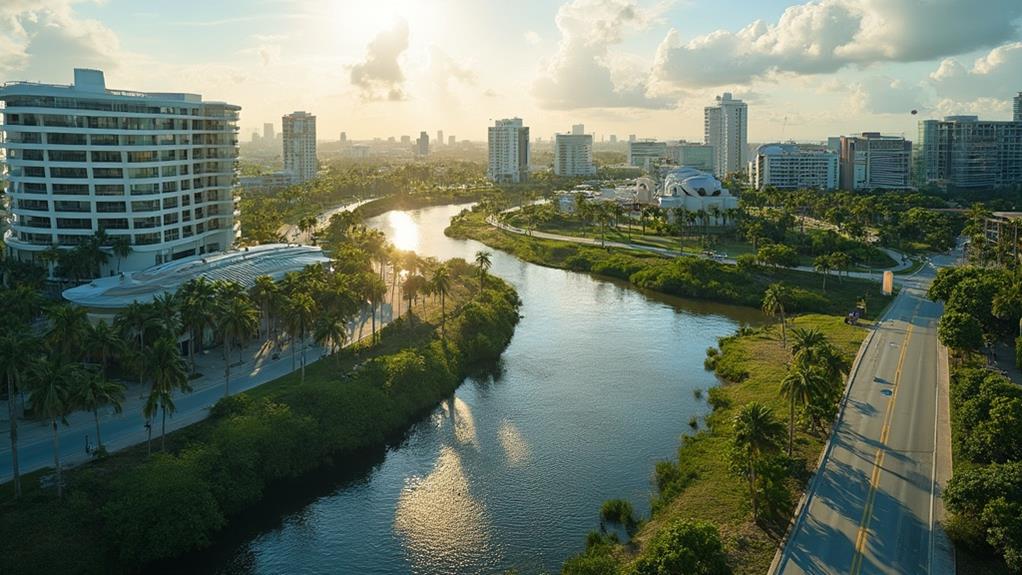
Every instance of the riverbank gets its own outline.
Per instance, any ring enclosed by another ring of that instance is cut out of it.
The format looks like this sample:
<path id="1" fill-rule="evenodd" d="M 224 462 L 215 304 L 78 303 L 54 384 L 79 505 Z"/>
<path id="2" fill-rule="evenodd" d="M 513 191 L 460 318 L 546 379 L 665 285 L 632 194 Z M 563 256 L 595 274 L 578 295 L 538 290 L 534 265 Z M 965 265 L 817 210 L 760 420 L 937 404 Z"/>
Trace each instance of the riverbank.
<path id="1" fill-rule="evenodd" d="M 404 211 L 451 204 L 478 202 L 489 194 L 495 193 L 494 189 L 476 189 L 474 190 L 439 190 L 426 193 L 398 194 L 384 197 L 370 201 L 359 207 L 359 211 L 363 219 L 368 219 L 395 210 Z"/>
<path id="2" fill-rule="evenodd" d="M 652 503 L 653 515 L 637 529 L 629 545 L 596 545 L 569 561 L 569 565 L 604 562 L 608 571 L 578 569 L 569 572 L 578 575 L 625 572 L 625 566 L 651 552 L 650 544 L 662 530 L 681 521 L 702 521 L 714 525 L 719 532 L 731 571 L 737 574 L 762 574 L 768 570 L 789 517 L 815 467 L 827 437 L 826 433 L 813 433 L 796 424 L 793 458 L 794 468 L 777 488 L 786 492 L 770 496 L 788 502 L 787 509 L 779 509 L 776 516 L 754 521 L 746 480 L 731 470 L 727 456 L 733 435 L 732 421 L 742 406 L 755 401 L 766 405 L 778 420 L 788 425 L 788 402 L 779 392 L 790 358 L 789 350 L 781 346 L 779 328 L 771 327 L 744 331 L 723 340 L 715 362 L 716 370 L 724 383 L 705 394 L 711 410 L 701 423 L 703 430 L 683 438 L 676 461 L 662 461 L 656 465 L 655 475 L 658 492 Z M 790 328 L 818 329 L 850 364 L 869 330 L 845 324 L 842 318 L 820 315 L 804 315 L 792 319 Z"/>
<path id="3" fill-rule="evenodd" d="M 399 439 L 408 427 L 455 390 L 467 374 L 497 358 L 509 342 L 518 321 L 519 299 L 514 289 L 499 279 L 488 277 L 486 290 L 478 291 L 478 274 L 465 262 L 451 266 L 454 287 L 447 297 L 446 339 L 438 336 L 440 305 L 415 305 L 413 322 L 407 316 L 384 329 L 381 343 L 374 347 L 358 346 L 310 365 L 302 383 L 297 372 L 216 404 L 208 420 L 167 436 L 168 452 L 147 458 L 142 445 L 66 473 L 66 500 L 57 502 L 51 490 L 39 487 L 45 471 L 23 477 L 25 496 L 17 503 L 4 503 L 0 523 L 0 572 L 35 573 L 111 573 L 137 571 L 153 561 L 174 557 L 208 544 L 234 515 L 264 499 L 288 480 L 367 448 Z M 8 501 L 10 485 L 0 486 L 0 497 Z"/>
<path id="4" fill-rule="evenodd" d="M 701 258 L 683 257 L 670 259 L 645 251 L 622 249 L 610 250 L 567 242 L 523 236 L 502 231 L 488 224 L 482 210 L 472 210 L 454 218 L 445 233 L 452 238 L 472 239 L 536 264 L 625 280 L 637 287 L 681 297 L 715 301 L 760 308 L 765 290 L 773 283 L 782 283 L 789 288 L 788 301 L 785 306 L 787 312 L 818 313 L 843 316 L 855 308 L 860 300 L 865 300 L 867 318 L 872 317 L 886 306 L 891 298 L 880 295 L 877 283 L 860 279 L 818 274 L 787 269 L 758 266 L 733 266 Z"/>

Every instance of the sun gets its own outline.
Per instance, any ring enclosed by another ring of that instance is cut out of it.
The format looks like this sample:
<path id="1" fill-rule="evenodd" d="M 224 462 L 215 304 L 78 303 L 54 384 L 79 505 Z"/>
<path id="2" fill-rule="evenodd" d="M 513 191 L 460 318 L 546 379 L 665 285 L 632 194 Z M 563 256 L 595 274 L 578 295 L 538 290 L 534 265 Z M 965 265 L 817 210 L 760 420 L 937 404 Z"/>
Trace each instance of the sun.
<path id="1" fill-rule="evenodd" d="M 330 4 L 332 21 L 336 28 L 349 31 L 355 35 L 370 38 L 384 31 L 392 29 L 402 20 L 408 23 L 410 28 L 414 28 L 417 34 L 431 34 L 433 25 L 439 21 L 431 8 L 420 0 L 376 0 L 369 2 L 362 0 L 332 0 Z"/>

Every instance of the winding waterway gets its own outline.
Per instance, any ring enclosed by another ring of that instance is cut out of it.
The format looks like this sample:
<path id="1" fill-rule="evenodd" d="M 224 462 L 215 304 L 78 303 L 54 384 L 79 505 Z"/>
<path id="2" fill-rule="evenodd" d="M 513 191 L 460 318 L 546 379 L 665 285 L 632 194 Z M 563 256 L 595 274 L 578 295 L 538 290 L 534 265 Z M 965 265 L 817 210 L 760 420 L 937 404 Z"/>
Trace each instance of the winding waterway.
<path id="1" fill-rule="evenodd" d="M 326 573 L 365 574 L 454 574 L 499 573 L 514 567 L 522 573 L 557 572 L 563 560 L 583 547 L 586 533 L 598 527 L 601 501 L 623 496 L 645 515 L 652 490 L 651 473 L 657 460 L 676 456 L 679 435 L 688 429 L 688 420 L 708 410 L 693 392 L 716 384 L 713 375 L 703 370 L 704 350 L 745 322 L 760 321 L 754 310 L 649 295 L 586 275 L 536 266 L 501 252 L 494 252 L 491 272 L 514 284 L 524 302 L 521 323 L 494 376 L 466 380 L 453 396 L 412 428 L 400 443 L 300 483 L 237 522 L 216 546 L 188 560 L 190 571 L 225 574 Z M 483 244 L 444 237 L 443 228 L 462 207 L 442 206 L 407 212 L 389 212 L 370 221 L 400 248 L 443 259 L 461 257 L 471 260 Z"/>

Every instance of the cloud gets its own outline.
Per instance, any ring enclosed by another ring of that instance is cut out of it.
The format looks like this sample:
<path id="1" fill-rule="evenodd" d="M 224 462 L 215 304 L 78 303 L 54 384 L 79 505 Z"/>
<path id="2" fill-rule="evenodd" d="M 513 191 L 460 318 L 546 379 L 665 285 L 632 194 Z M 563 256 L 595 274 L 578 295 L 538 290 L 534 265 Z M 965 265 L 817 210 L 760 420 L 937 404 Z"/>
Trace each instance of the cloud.
<path id="1" fill-rule="evenodd" d="M 661 17 L 665 4 L 649 9 L 641 7 L 633 0 L 574 0 L 561 6 L 556 17 L 556 23 L 561 35 L 558 50 L 534 84 L 533 93 L 543 108 L 562 110 L 581 108 L 665 108 L 669 102 L 646 96 L 646 71 L 627 56 L 611 53 L 610 47 L 621 43 L 627 33 L 644 30 Z"/>
<path id="2" fill-rule="evenodd" d="M 1016 94 L 1022 87 L 1022 42 L 1013 42 L 997 47 L 974 61 L 971 67 L 967 67 L 955 59 L 949 58 L 942 61 L 934 72 L 929 75 L 930 82 L 940 97 L 956 101 L 970 101 L 982 98 L 1008 99 Z"/>
<path id="3" fill-rule="evenodd" d="M 409 47 L 409 29 L 407 21 L 400 18 L 391 29 L 381 32 L 368 44 L 365 58 L 362 62 L 351 67 L 350 72 L 351 83 L 359 88 L 363 101 L 385 100 L 396 101 L 407 99 L 404 88 L 405 76 L 399 60 Z"/>
<path id="4" fill-rule="evenodd" d="M 542 43 L 542 39 L 540 35 L 536 32 L 532 30 L 529 30 L 524 33 L 524 38 L 527 44 L 531 46 L 537 46 Z"/>
<path id="5" fill-rule="evenodd" d="M 73 67 L 92 67 L 115 68 L 118 61 L 119 43 L 116 34 L 96 20 L 80 18 L 73 10 L 71 1 L 65 0 L 6 0 L 0 7 L 0 72 L 17 73 L 25 79 L 54 81 L 67 79 Z"/>
<path id="6" fill-rule="evenodd" d="M 930 101 L 925 85 L 914 84 L 885 76 L 877 76 L 868 78 L 853 86 L 853 90 L 849 98 L 849 103 L 855 111 L 877 114 L 907 114 L 913 110 L 928 109 Z"/>
<path id="7" fill-rule="evenodd" d="M 744 83 L 779 72 L 802 74 L 832 73 L 848 65 L 866 65 L 878 62 L 915 62 L 964 53 L 1016 38 L 1019 33 L 1012 22 L 1022 15 L 1022 3 L 1017 0 L 984 0 L 981 8 L 968 0 L 820 0 L 787 8 L 775 24 L 758 20 L 736 32 L 720 30 L 684 42 L 678 30 L 671 29 L 658 48 L 654 65 L 654 82 L 684 88 L 705 87 Z"/>

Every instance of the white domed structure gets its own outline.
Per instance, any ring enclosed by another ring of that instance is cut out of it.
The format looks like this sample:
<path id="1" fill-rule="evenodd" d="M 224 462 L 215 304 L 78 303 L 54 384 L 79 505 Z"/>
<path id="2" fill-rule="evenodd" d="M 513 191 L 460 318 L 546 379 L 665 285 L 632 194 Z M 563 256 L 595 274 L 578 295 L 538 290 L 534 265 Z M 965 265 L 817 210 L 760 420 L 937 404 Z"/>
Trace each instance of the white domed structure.
<path id="1" fill-rule="evenodd" d="M 658 203 L 661 208 L 668 211 L 669 216 L 680 207 L 691 212 L 705 211 L 718 214 L 714 226 L 727 222 L 722 216 L 725 210 L 737 208 L 737 199 L 711 174 L 689 167 L 683 167 L 671 171 L 665 176 Z"/>
<path id="2" fill-rule="evenodd" d="M 650 204 L 655 203 L 656 182 L 652 178 L 646 177 L 641 177 L 636 180 L 635 191 L 635 202 L 639 204 Z"/>

